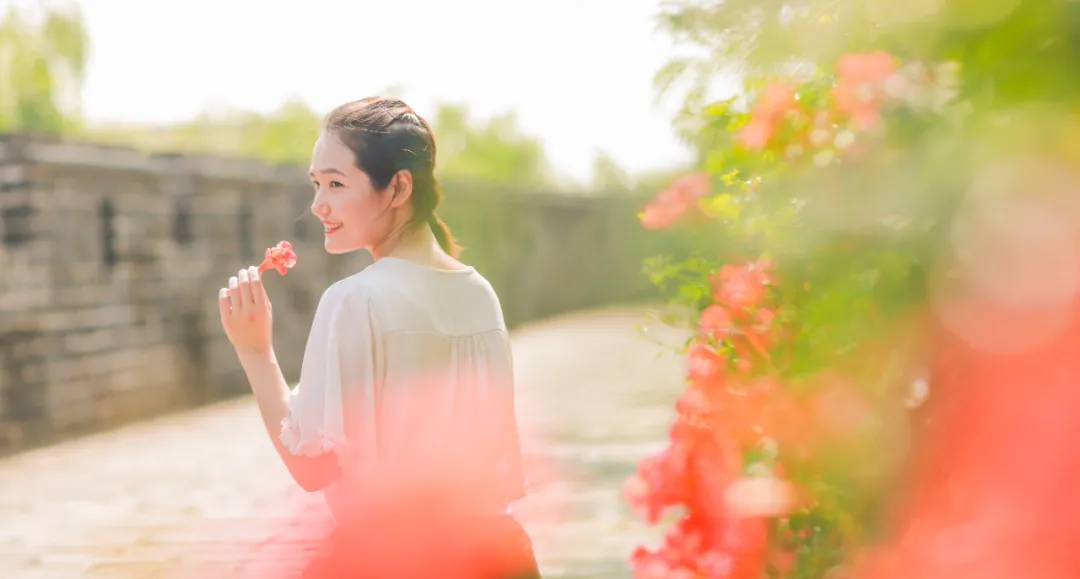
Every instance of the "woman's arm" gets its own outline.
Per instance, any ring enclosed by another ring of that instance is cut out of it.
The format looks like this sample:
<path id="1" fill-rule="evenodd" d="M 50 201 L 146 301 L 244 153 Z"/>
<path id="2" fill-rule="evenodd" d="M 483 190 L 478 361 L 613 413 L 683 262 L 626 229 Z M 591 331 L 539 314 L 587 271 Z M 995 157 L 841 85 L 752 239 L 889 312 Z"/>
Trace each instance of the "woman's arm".
<path id="1" fill-rule="evenodd" d="M 338 456 L 349 446 L 344 424 L 343 393 L 345 388 L 356 388 L 370 399 L 373 395 L 372 337 L 374 330 L 366 297 L 355 294 L 341 284 L 333 284 L 323 295 L 317 307 L 305 351 L 301 374 L 302 389 L 295 396 L 288 388 L 274 353 L 272 335 L 272 309 L 256 267 L 238 272 L 219 293 L 219 308 L 223 327 L 235 349 L 257 401 L 266 431 L 287 469 L 301 487 L 309 491 L 322 490 L 343 475 Z M 374 455 L 372 437 L 368 436 L 358 448 L 364 458 Z M 369 399 L 365 406 L 370 414 L 374 407 Z"/>
<path id="2" fill-rule="evenodd" d="M 290 391 L 278 364 L 275 353 L 270 350 L 265 352 L 237 352 L 241 364 L 245 372 L 255 397 L 267 432 L 275 448 L 294 480 L 305 490 L 311 492 L 324 489 L 340 477 L 342 473 L 336 455 L 332 452 L 316 456 L 293 455 L 280 439 L 282 423 L 289 414 L 289 401 Z"/>

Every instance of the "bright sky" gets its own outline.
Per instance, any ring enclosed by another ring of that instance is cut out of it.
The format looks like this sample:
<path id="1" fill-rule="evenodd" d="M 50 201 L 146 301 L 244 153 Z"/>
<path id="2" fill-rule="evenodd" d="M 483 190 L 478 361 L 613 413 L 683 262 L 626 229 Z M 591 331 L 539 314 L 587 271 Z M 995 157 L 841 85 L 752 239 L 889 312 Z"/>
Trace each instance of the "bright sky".
<path id="1" fill-rule="evenodd" d="M 477 117 L 514 109 L 524 130 L 543 137 L 548 154 L 558 173 L 587 180 L 595 152 L 604 150 L 630 170 L 662 168 L 689 158 L 686 149 L 674 138 L 669 121 L 674 102 L 657 106 L 651 82 L 654 72 L 675 52 L 667 38 L 653 29 L 659 0 L 307 0 L 299 2 L 248 0 L 80 0 L 91 34 L 93 53 L 84 94 L 84 113 L 94 121 L 168 122 L 188 119 L 207 107 L 229 106 L 270 112 L 288 97 L 299 97 L 322 113 L 337 104 L 400 85 L 407 101 L 423 115 L 436 102 L 466 103 Z"/>

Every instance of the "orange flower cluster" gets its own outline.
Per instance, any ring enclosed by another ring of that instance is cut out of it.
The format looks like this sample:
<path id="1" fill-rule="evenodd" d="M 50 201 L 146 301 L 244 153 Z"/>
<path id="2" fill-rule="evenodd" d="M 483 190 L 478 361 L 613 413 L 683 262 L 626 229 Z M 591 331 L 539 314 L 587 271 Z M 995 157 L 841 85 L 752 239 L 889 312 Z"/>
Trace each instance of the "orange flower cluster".
<path id="1" fill-rule="evenodd" d="M 641 462 L 637 473 L 628 480 L 624 489 L 626 499 L 640 516 L 653 524 L 667 507 L 683 505 L 688 513 L 670 528 L 663 546 L 653 552 L 641 547 L 631 556 L 636 578 L 698 577 L 735 579 L 759 577 L 766 563 L 785 554 L 768 552 L 766 518 L 791 508 L 791 492 L 775 465 L 767 476 L 748 479 L 743 475 L 743 451 L 766 440 L 789 441 L 798 435 L 799 412 L 775 380 L 749 375 L 754 361 L 768 359 L 767 348 L 775 337 L 774 312 L 762 306 L 770 280 L 768 261 L 722 266 L 712 278 L 714 303 L 701 314 L 697 337 L 688 354 L 689 387 L 676 404 L 677 419 L 670 431 L 670 444 L 662 452 Z M 754 502 L 753 513 L 741 508 Z"/>
<path id="2" fill-rule="evenodd" d="M 759 102 L 752 112 L 750 120 L 740 131 L 739 140 L 746 148 L 764 148 L 771 142 L 779 126 L 788 114 L 800 110 L 795 87 L 792 83 L 779 83 L 770 86 L 765 90 Z"/>
<path id="3" fill-rule="evenodd" d="M 886 97 L 885 85 L 889 78 L 897 71 L 898 62 L 891 54 L 881 51 L 871 53 L 847 55 L 840 60 L 837 67 L 838 81 L 833 93 L 836 108 L 840 113 L 849 117 L 861 129 L 870 128 L 880 120 L 880 112 L 882 104 Z"/>
<path id="4" fill-rule="evenodd" d="M 886 87 L 898 69 L 898 61 L 890 54 L 880 51 L 864 54 L 849 54 L 840 60 L 836 69 L 836 83 L 832 92 L 834 110 L 808 111 L 798 102 L 796 86 L 785 81 L 766 88 L 739 135 L 739 142 L 748 149 L 763 149 L 774 143 L 774 137 L 783 123 L 790 118 L 799 118 L 812 121 L 803 124 L 806 130 L 792 138 L 797 147 L 809 146 L 819 148 L 829 143 L 834 135 L 833 125 L 839 120 L 849 119 L 857 130 L 869 130 L 879 121 L 882 105 L 891 96 Z M 845 137 L 838 143 L 832 143 L 843 147 L 851 143 L 844 143 Z"/>
<path id="5" fill-rule="evenodd" d="M 771 263 L 764 261 L 724 265 L 710 276 L 712 302 L 701 311 L 696 334 L 687 354 L 688 387 L 676 404 L 677 417 L 669 433 L 669 445 L 661 452 L 644 460 L 624 488 L 625 498 L 639 516 L 653 524 L 669 507 L 682 506 L 686 512 L 669 530 L 659 549 L 638 548 L 631 558 L 635 578 L 681 578 L 734 579 L 762 577 L 768 566 L 781 572 L 795 564 L 796 554 L 779 548 L 788 541 L 769 541 L 767 519 L 788 514 L 797 503 L 792 486 L 785 479 L 782 462 L 805 460 L 816 447 L 859 438 L 874 421 L 874 403 L 839 372 L 820 375 L 812 394 L 799 399 L 777 379 L 777 347 L 783 329 L 769 301 Z M 786 81 L 766 87 L 736 137 L 743 149 L 770 149 L 782 152 L 789 161 L 808 152 L 816 166 L 827 166 L 840 157 L 847 161 L 868 150 L 859 135 L 879 125 L 884 105 L 939 111 L 952 97 L 955 66 L 939 65 L 932 71 L 917 62 L 902 66 L 892 55 L 881 51 L 847 55 L 838 62 L 829 106 L 815 110 L 799 100 L 799 87 Z M 669 228 L 693 210 L 711 192 L 709 175 L 698 173 L 682 177 L 648 203 L 638 218 L 646 229 Z M 756 187 L 760 176 L 750 176 L 749 187 Z"/>

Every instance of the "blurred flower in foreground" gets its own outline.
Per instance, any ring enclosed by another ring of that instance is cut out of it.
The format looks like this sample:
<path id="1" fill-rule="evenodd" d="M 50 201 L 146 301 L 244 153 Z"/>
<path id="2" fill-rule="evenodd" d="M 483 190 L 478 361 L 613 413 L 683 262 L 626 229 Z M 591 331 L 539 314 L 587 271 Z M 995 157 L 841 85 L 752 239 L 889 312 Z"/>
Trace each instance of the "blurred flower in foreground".
<path id="1" fill-rule="evenodd" d="M 731 511 L 742 517 L 775 517 L 788 514 L 795 506 L 795 493 L 791 484 L 772 476 L 741 477 L 729 485 L 724 493 L 725 502 Z"/>
<path id="2" fill-rule="evenodd" d="M 972 347 L 987 352 L 1016 352 L 1044 347 L 1065 331 L 1080 288 L 1080 175 L 1047 160 L 1012 160 L 991 163 L 981 168 L 952 228 L 951 245 L 944 253 L 936 275 L 932 280 L 932 305 L 942 324 Z"/>
<path id="3" fill-rule="evenodd" d="M 869 128 L 878 122 L 882 103 L 885 97 L 884 83 L 897 68 L 899 62 L 890 54 L 882 50 L 864 54 L 850 54 L 843 57 L 837 65 L 837 84 L 834 90 L 834 97 L 837 109 L 846 115 L 850 116 L 861 129 Z"/>
<path id="4" fill-rule="evenodd" d="M 779 125 L 788 113 L 796 110 L 798 106 L 794 85 L 790 83 L 776 83 L 767 87 L 763 93 L 758 103 L 752 112 L 750 120 L 740 131 L 738 139 L 746 148 L 761 148 L 766 146 L 772 139 Z"/>
<path id="5" fill-rule="evenodd" d="M 646 205 L 639 217 L 644 227 L 648 229 L 661 229 L 669 227 L 679 220 L 687 211 L 696 206 L 698 200 L 710 194 L 710 179 L 708 175 L 699 173 L 679 177 L 670 187 L 662 191 L 651 201 Z"/>

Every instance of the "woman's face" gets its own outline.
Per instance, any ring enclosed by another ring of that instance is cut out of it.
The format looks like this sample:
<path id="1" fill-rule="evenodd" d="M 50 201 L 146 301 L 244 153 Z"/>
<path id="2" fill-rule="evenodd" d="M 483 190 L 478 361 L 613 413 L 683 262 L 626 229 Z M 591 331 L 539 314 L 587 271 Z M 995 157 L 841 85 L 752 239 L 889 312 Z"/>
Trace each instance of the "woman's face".
<path id="1" fill-rule="evenodd" d="M 322 222 L 324 229 L 324 247 L 330 254 L 340 254 L 362 249 L 371 249 L 387 238 L 397 222 L 407 195 L 392 195 L 398 188 L 397 178 L 393 179 L 386 191 L 378 191 L 374 188 L 368 175 L 356 166 L 354 153 L 334 135 L 325 133 L 320 136 L 314 147 L 309 175 L 315 190 L 311 211 Z"/>

